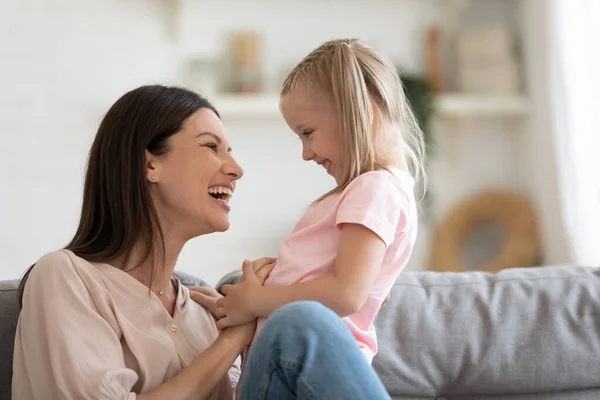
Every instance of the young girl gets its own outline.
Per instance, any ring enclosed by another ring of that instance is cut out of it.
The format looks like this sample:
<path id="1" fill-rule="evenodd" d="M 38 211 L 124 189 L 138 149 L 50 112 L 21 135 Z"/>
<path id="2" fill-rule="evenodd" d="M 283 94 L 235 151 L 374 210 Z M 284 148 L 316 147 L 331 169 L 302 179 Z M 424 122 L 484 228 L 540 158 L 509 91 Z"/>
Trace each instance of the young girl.
<path id="1" fill-rule="evenodd" d="M 257 317 L 266 317 L 284 304 L 304 300 L 314 300 L 330 308 L 343 318 L 370 363 L 378 350 L 373 321 L 386 296 L 411 255 L 417 232 L 417 210 L 414 193 L 415 181 L 422 176 L 423 145 L 421 132 L 405 97 L 399 77 L 393 64 L 358 39 L 327 41 L 303 59 L 285 80 L 281 94 L 281 111 L 288 125 L 302 141 L 302 159 L 320 164 L 335 180 L 338 186 L 316 200 L 295 227 L 291 235 L 281 246 L 278 260 L 263 288 L 259 283 L 250 265 L 245 263 L 242 278 L 236 285 L 225 285 L 222 290 L 226 296 L 217 302 L 218 328 L 241 324 Z M 266 318 L 259 318 L 258 330 Z"/>

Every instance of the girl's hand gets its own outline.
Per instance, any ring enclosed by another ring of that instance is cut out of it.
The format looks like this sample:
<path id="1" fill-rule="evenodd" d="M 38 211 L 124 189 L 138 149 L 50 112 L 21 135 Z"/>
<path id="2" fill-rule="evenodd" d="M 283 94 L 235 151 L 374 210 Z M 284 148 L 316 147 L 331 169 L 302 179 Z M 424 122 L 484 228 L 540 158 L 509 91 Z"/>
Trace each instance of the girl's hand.
<path id="1" fill-rule="evenodd" d="M 193 286 L 188 288 L 192 300 L 204 307 L 216 318 L 217 300 L 223 297 L 221 294 L 214 290 L 203 286 Z M 263 257 L 251 263 L 254 271 L 261 285 L 263 285 L 273 268 L 277 259 L 269 257 Z M 239 281 L 240 283 L 242 281 L 243 275 Z"/>
<path id="2" fill-rule="evenodd" d="M 216 317 L 220 319 L 217 323 L 217 328 L 222 329 L 229 327 L 243 324 L 256 319 L 257 315 L 253 310 L 252 305 L 259 296 L 262 285 L 261 281 L 255 272 L 252 263 L 245 261 L 242 268 L 243 274 L 240 280 L 234 285 L 223 285 L 222 292 L 226 295 L 216 301 Z"/>

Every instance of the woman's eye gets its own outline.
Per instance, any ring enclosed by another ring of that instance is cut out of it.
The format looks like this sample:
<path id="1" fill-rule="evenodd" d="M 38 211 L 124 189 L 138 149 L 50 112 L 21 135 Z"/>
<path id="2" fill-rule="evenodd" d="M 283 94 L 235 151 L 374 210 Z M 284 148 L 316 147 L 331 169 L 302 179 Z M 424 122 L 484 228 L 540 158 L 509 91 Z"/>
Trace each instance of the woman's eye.
<path id="1" fill-rule="evenodd" d="M 306 130 L 302 132 L 303 137 L 304 136 L 309 136 L 312 132 L 313 134 L 313 130 Z"/>
<path id="2" fill-rule="evenodd" d="M 204 146 L 209 148 L 215 152 L 217 152 L 218 148 L 218 145 L 214 143 L 208 143 L 210 144 L 205 144 Z"/>

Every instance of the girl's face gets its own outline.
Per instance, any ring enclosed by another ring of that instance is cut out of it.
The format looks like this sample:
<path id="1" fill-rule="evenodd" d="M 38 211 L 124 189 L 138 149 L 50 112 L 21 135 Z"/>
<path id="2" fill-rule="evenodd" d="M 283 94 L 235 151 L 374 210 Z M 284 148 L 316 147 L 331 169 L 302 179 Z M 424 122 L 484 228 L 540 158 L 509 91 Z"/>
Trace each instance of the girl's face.
<path id="1" fill-rule="evenodd" d="M 323 167 L 338 183 L 342 180 L 343 166 L 342 136 L 340 130 L 340 125 L 332 102 L 325 96 L 320 96 L 300 90 L 287 92 L 281 99 L 281 108 L 284 119 L 288 125 L 299 137 L 302 143 L 302 156 L 305 161 L 313 161 Z"/>

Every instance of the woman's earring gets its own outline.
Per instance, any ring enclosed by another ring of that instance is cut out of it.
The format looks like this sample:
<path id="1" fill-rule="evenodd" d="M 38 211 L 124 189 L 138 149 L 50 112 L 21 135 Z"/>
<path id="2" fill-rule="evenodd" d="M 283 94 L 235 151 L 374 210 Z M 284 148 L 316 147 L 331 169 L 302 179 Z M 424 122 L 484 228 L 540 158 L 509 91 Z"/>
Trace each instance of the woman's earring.
<path id="1" fill-rule="evenodd" d="M 156 180 L 156 176 L 152 175 L 151 178 L 153 181 Z"/>

